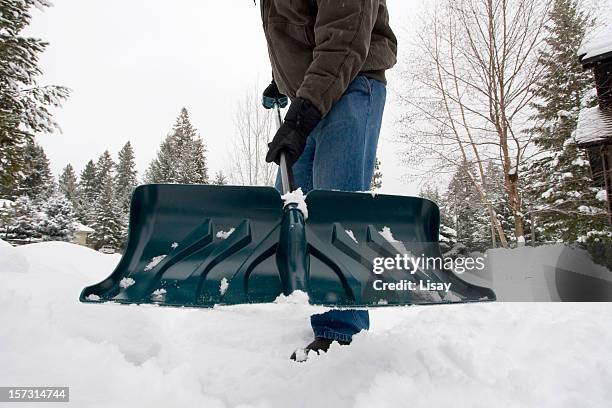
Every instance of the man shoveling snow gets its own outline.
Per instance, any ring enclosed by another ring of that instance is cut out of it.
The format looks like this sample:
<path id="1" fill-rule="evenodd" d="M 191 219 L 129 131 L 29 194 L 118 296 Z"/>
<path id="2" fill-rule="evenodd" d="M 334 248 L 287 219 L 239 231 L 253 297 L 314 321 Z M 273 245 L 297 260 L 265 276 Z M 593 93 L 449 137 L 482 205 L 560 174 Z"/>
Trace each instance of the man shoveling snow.
<path id="1" fill-rule="evenodd" d="M 342 2 L 342 7 L 332 0 L 318 0 L 315 5 L 309 0 L 286 1 L 280 0 L 261 1 L 262 18 L 273 72 L 273 81 L 264 93 L 264 99 L 278 100 L 287 95 L 293 100 L 283 124 L 270 144 L 266 161 L 280 164 L 280 152 L 285 152 L 289 166 L 292 166 L 296 184 L 306 193 L 313 189 L 354 191 L 366 191 L 370 189 L 386 96 L 385 71 L 396 63 L 397 40 L 389 25 L 389 16 L 385 0 L 370 1 L 348 0 Z M 336 310 L 310 317 L 315 338 L 304 351 L 292 354 L 291 359 L 303 361 L 309 351 L 327 351 L 334 340 L 342 344 L 350 344 L 353 335 L 370 327 L 368 311 Z M 282 191 L 280 173 L 275 187 Z"/>

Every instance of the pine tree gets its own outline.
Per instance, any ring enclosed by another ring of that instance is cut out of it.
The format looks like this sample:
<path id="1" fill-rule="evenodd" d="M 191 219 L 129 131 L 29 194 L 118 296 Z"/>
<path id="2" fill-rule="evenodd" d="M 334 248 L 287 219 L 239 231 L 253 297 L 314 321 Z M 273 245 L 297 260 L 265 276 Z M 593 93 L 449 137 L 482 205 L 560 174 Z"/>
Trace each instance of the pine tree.
<path id="1" fill-rule="evenodd" d="M 469 167 L 465 165 L 460 165 L 450 181 L 449 186 L 444 198 L 446 203 L 447 213 L 451 220 L 451 226 L 457 233 L 457 241 L 464 244 L 471 250 L 485 250 L 490 240 L 490 229 L 491 221 L 478 193 L 472 184 L 468 176 Z"/>
<path id="2" fill-rule="evenodd" d="M 23 36 L 22 32 L 30 24 L 32 7 L 43 8 L 50 4 L 45 0 L 0 0 L 0 170 L 0 186 L 3 186 L 3 190 L 16 191 L 27 163 L 27 158 L 24 152 L 28 143 L 33 141 L 35 133 L 52 133 L 57 127 L 50 112 L 50 107 L 57 107 L 68 95 L 68 88 L 53 86 L 39 86 L 36 79 L 42 74 L 38 64 L 40 55 L 48 45 L 42 40 Z M 2 195 L 6 196 L 6 191 L 2 191 Z"/>
<path id="3" fill-rule="evenodd" d="M 213 184 L 218 185 L 226 185 L 228 184 L 228 180 L 226 176 L 224 175 L 222 171 L 218 171 L 220 172 L 217 172 Z"/>
<path id="4" fill-rule="evenodd" d="M 72 204 L 75 209 L 78 201 L 78 181 L 74 169 L 71 164 L 68 164 L 63 170 L 58 180 L 58 184 L 59 190 Z"/>
<path id="5" fill-rule="evenodd" d="M 80 222 L 86 225 L 91 225 L 94 221 L 95 205 L 97 198 L 99 187 L 96 178 L 96 167 L 93 161 L 91 159 L 86 165 L 80 176 L 78 187 L 78 194 L 77 217 Z"/>
<path id="6" fill-rule="evenodd" d="M 440 210 L 440 229 L 439 233 L 440 249 L 445 256 L 448 254 L 457 254 L 462 252 L 460 249 L 461 245 L 457 241 L 457 232 L 449 226 L 452 222 L 447 213 L 447 204 L 442 194 L 440 194 L 438 187 L 430 185 L 425 185 L 421 190 L 419 194 L 420 197 L 430 200 L 436 203 Z"/>
<path id="7" fill-rule="evenodd" d="M 152 161 L 144 179 L 149 183 L 208 184 L 208 174 L 205 154 L 206 150 L 202 140 L 198 135 L 196 130 L 191 123 L 187 110 L 183 108 L 172 131 L 162 143 L 156 159 Z"/>
<path id="8" fill-rule="evenodd" d="M 111 174 L 109 172 L 102 184 L 101 189 L 96 201 L 94 216 L 94 221 L 91 226 L 94 230 L 91 236 L 95 248 L 98 249 L 105 245 L 111 246 L 114 248 L 120 248 L 123 244 L 122 240 L 124 227 L 121 211 L 115 195 L 113 179 Z"/>
<path id="9" fill-rule="evenodd" d="M 108 178 L 113 179 L 115 172 L 115 164 L 108 150 L 106 150 L 98 159 L 95 166 L 96 172 L 95 178 L 97 189 L 97 193 L 100 194 L 104 183 Z"/>
<path id="10" fill-rule="evenodd" d="M 14 182 L 10 185 L 4 186 L 0 189 L 0 193 L 4 197 L 11 198 L 15 198 L 22 195 L 28 195 L 31 199 L 44 200 L 53 194 L 55 187 L 55 182 L 50 169 L 50 163 L 42 147 L 32 141 L 28 141 L 23 149 L 21 153 L 24 163 L 21 170 L 19 180 Z"/>
<path id="11" fill-rule="evenodd" d="M 485 167 L 485 175 L 487 182 L 487 197 L 491 204 L 502 228 L 509 241 L 516 243 L 518 238 L 515 236 L 514 217 L 509 202 L 507 191 L 504 186 L 504 179 L 503 168 L 491 160 Z M 497 247 L 497 242 L 498 238 L 496 233 L 492 230 L 492 222 L 489 222 L 489 229 L 490 231 L 488 239 L 485 236 L 484 230 L 482 234 L 484 242 L 490 242 L 492 247 Z M 524 226 L 526 233 L 529 232 L 530 221 L 528 219 L 524 221 Z"/>
<path id="12" fill-rule="evenodd" d="M 74 238 L 75 228 L 75 221 L 74 212 L 72 204 L 66 197 L 60 194 L 56 194 L 49 198 L 42 206 L 40 215 L 40 219 L 36 226 L 37 231 L 42 237 L 42 241 L 61 241 L 70 242 Z"/>
<path id="13" fill-rule="evenodd" d="M 581 8 L 578 0 L 556 0 L 551 11 L 546 46 L 541 55 L 545 71 L 538 85 L 537 102 L 533 105 L 537 112 L 535 118 L 539 124 L 531 130 L 540 151 L 525 179 L 527 194 L 526 200 L 532 207 L 532 214 L 537 220 L 537 240 L 542 241 L 554 241 L 575 242 L 590 234 L 607 230 L 605 211 L 601 202 L 596 199 L 597 189 L 592 187 L 588 162 L 584 152 L 578 150 L 570 138 L 576 128 L 578 113 L 582 107 L 592 105 L 588 95 L 593 86 L 589 74 L 582 69 L 576 55 L 586 30 L 593 22 Z"/>
<path id="14" fill-rule="evenodd" d="M 383 176 L 382 172 L 380 168 L 381 164 L 380 159 L 376 158 L 374 171 L 371 182 L 370 189 L 372 191 L 378 190 L 378 189 L 382 188 L 382 184 Z"/>
<path id="15" fill-rule="evenodd" d="M 125 215 L 129 212 L 131 196 L 134 189 L 138 185 L 137 175 L 134 152 L 130 142 L 127 142 L 118 154 L 118 161 L 115 181 L 117 200 L 122 211 Z"/>
<path id="16" fill-rule="evenodd" d="M 40 236 L 36 226 L 40 218 L 38 209 L 34 202 L 27 196 L 21 196 L 16 199 L 9 212 L 8 231 L 8 237 L 11 239 L 30 242 L 39 240 Z"/>
<path id="17" fill-rule="evenodd" d="M 11 209 L 12 203 L 7 201 L 0 200 L 0 238 L 8 238 L 9 227 L 11 215 Z"/>

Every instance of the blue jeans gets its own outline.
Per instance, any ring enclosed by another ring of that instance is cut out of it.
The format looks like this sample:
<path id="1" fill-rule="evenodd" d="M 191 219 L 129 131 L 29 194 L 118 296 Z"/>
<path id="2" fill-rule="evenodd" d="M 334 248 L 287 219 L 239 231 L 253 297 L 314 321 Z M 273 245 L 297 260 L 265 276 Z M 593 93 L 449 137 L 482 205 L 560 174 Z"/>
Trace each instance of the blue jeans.
<path id="1" fill-rule="evenodd" d="M 314 130 L 308 138 L 305 150 L 293 167 L 294 176 L 297 187 L 301 187 L 304 193 L 314 189 L 353 191 L 365 191 L 369 190 L 375 164 L 377 147 L 386 97 L 386 86 L 381 82 L 359 75 L 349 86 L 346 92 Z M 322 314 L 312 315 L 311 322 L 315 337 L 345 342 L 350 342 L 353 335 L 369 328 L 369 315 L 367 311 L 344 310 L 333 310 Z M 280 176 L 276 180 L 276 189 L 282 191 Z"/>

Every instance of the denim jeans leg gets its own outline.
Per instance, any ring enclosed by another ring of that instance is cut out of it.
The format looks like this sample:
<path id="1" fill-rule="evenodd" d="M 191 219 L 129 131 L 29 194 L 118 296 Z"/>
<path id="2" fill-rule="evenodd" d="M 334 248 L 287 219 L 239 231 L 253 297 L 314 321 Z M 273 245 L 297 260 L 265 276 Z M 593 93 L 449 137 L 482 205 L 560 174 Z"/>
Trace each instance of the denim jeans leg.
<path id="1" fill-rule="evenodd" d="M 313 172 L 313 189 L 333 189 L 347 191 L 365 191 L 369 190 L 375 163 L 377 146 L 381 127 L 386 95 L 386 87 L 381 83 L 359 75 L 349 87 L 344 95 L 335 105 L 319 126 L 318 131 L 310 137 L 316 142 L 315 146 Z M 353 335 L 369 328 L 369 315 L 367 311 L 345 310 L 333 310 L 322 314 L 312 315 L 311 324 L 316 337 L 345 342 L 350 342 Z"/>

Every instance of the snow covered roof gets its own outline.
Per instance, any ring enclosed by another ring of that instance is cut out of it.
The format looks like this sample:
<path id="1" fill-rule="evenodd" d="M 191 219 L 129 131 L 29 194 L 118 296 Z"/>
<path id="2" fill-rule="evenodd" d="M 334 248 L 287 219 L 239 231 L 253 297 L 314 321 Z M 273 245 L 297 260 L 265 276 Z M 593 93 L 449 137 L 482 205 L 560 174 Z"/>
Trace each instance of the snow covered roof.
<path id="1" fill-rule="evenodd" d="M 578 124 L 575 135 L 576 143 L 580 145 L 588 144 L 608 139 L 612 139 L 612 112 L 608 111 L 604 111 L 598 107 L 592 107 L 594 108 L 583 109 L 580 113 L 578 120 Z"/>
<path id="2" fill-rule="evenodd" d="M 581 46 L 578 51 L 578 55 L 583 63 L 587 63 L 596 58 L 609 54 L 612 59 L 612 0 L 607 0 L 604 6 L 606 11 L 602 12 L 598 19 L 602 24 L 592 32 L 586 35 Z"/>
<path id="3" fill-rule="evenodd" d="M 81 223 L 75 221 L 74 226 L 77 232 L 87 233 L 91 233 L 95 232 L 95 230 Z"/>

